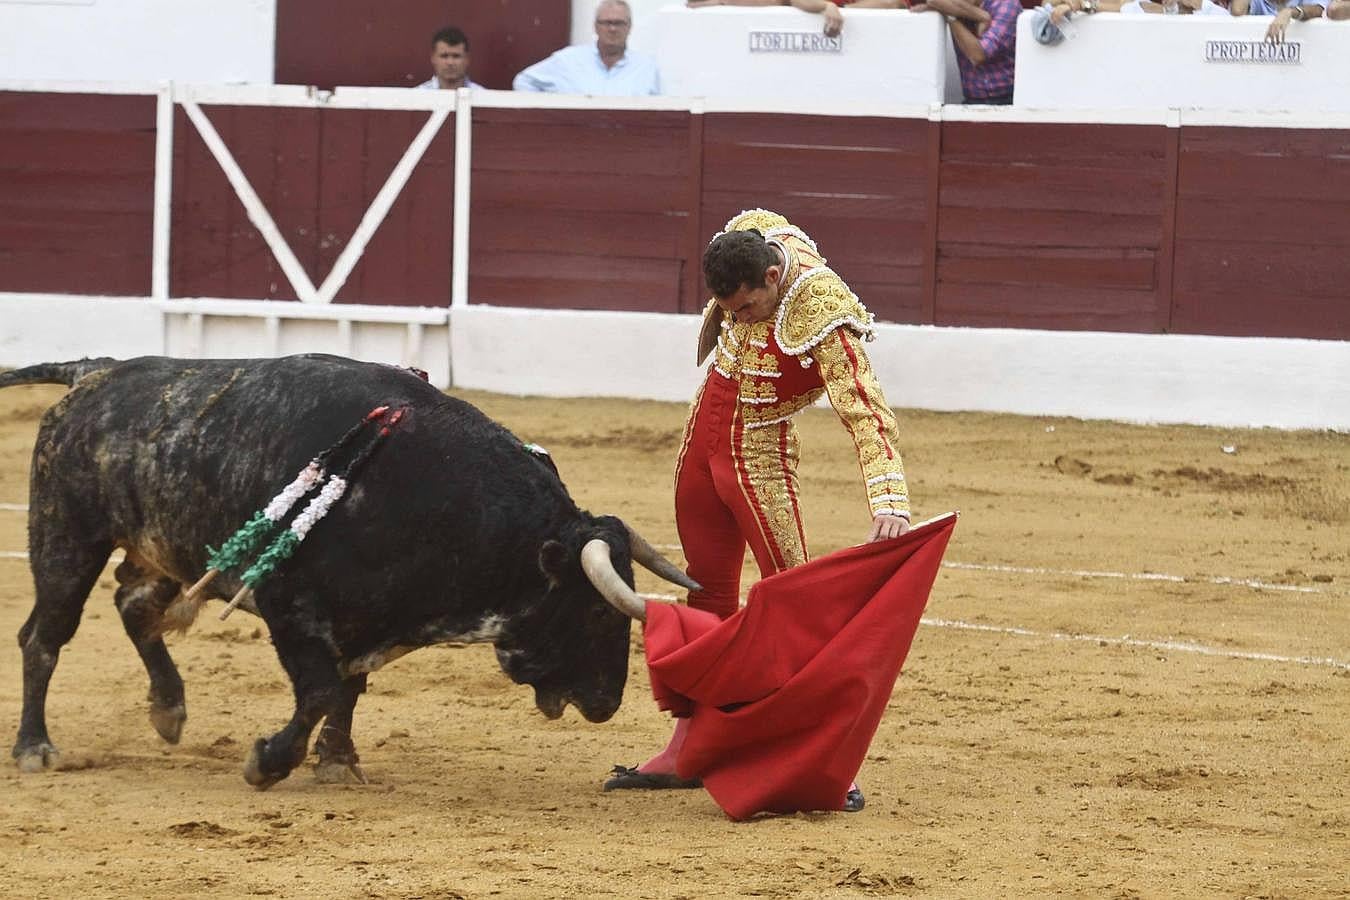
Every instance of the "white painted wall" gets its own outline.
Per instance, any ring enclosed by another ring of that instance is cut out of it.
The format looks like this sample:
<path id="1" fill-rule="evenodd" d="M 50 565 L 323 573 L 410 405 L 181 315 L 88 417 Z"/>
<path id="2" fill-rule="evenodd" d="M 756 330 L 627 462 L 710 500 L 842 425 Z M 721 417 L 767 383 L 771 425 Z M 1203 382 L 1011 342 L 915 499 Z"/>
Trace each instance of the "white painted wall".
<path id="1" fill-rule="evenodd" d="M 272 82 L 274 73 L 275 22 L 276 0 L 20 0 L 0 0 L 0 79 L 19 80 L 107 81 Z"/>
<path id="2" fill-rule="evenodd" d="M 0 293 L 0 368 L 99 355 L 122 357 L 163 353 L 179 356 L 246 357 L 305 352 L 328 352 L 429 370 L 434 384 L 539 396 L 613 396 L 681 402 L 690 399 L 703 374 L 694 363 L 698 316 L 609 312 L 532 310 L 469 305 L 447 310 L 308 306 L 260 301 L 190 300 L 156 304 L 146 300 Z M 867 351 L 895 406 L 949 411 L 970 410 L 1144 422 L 1350 430 L 1350 342 L 882 325 Z"/>
<path id="3" fill-rule="evenodd" d="M 11 368 L 42 362 L 102 356 L 125 358 L 162 353 L 161 315 L 146 299 L 17 293 L 0 293 L 0 367 Z"/>
<path id="4" fill-rule="evenodd" d="M 1345 23 L 1321 20 L 1291 23 L 1286 40 L 1300 45 L 1299 64 L 1206 62 L 1205 51 L 1207 41 L 1262 42 L 1272 17 L 1171 16 L 1102 14 L 1072 18 L 1077 36 L 1052 47 L 1037 43 L 1030 34 L 1031 12 L 1024 12 L 1018 22 L 1015 98 L 1017 106 L 1066 109 L 1153 108 L 1204 108 L 1214 110 L 1260 110 L 1316 113 L 1350 111 L 1350 93 L 1343 89 L 1350 81 L 1350 30 Z"/>
<path id="5" fill-rule="evenodd" d="M 893 405 L 947 411 L 972 410 L 1146 422 L 1350 430 L 1350 342 L 882 325 L 867 351 Z M 693 364 L 699 323 L 696 316 L 593 312 L 565 312 L 472 306 L 451 311 L 451 352 L 456 386 L 541 396 L 616 396 L 673 401 L 689 400 L 703 373 Z"/>
<path id="6" fill-rule="evenodd" d="M 949 42 L 944 20 L 937 14 L 917 14 L 899 10 L 846 10 L 840 52 L 750 52 L 751 32 L 820 34 L 823 17 L 789 7 L 720 7 L 693 9 L 668 5 L 657 14 L 658 36 L 657 54 L 663 93 L 673 96 L 740 98 L 753 101 L 812 100 L 841 103 L 875 103 L 892 107 L 925 106 L 945 101 Z"/>

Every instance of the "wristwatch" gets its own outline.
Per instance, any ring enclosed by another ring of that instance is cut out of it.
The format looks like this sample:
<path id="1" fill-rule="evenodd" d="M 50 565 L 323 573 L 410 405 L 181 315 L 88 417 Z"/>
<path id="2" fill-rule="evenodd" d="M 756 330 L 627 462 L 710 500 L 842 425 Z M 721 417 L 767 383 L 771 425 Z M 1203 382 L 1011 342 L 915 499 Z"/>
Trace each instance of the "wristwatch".
<path id="1" fill-rule="evenodd" d="M 1096 13 L 1098 10 L 1098 6 L 1096 0 L 1081 0 L 1083 12 L 1089 14 Z"/>
<path id="2" fill-rule="evenodd" d="M 1304 19 L 1305 14 L 1301 4 L 1291 7 L 1291 17 L 1300 21 Z"/>

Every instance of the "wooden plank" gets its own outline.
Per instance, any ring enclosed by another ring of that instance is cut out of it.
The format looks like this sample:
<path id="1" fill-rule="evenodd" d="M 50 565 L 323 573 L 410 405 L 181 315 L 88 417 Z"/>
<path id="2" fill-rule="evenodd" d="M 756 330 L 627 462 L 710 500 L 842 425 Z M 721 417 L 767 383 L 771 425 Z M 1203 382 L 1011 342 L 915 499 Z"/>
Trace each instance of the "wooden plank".
<path id="1" fill-rule="evenodd" d="M 0 92 L 0 290 L 129 295 L 150 293 L 150 252 L 154 174 L 155 98 Z"/>
<path id="2" fill-rule="evenodd" d="M 473 194 L 475 203 L 480 196 L 505 208 L 526 209 L 587 210 L 597 212 L 627 212 L 640 211 L 656 214 L 683 208 L 684 180 L 674 176 L 656 177 L 639 174 L 581 175 L 560 179 L 551 171 L 508 172 L 481 171 L 474 165 Z"/>
<path id="3" fill-rule="evenodd" d="M 102 174 L 106 173 L 139 174 L 153 168 L 154 133 L 139 130 L 82 132 L 71 128 L 45 128 L 23 127 L 19 122 L 11 126 L 0 120 L 0 180 L 6 181 L 15 174 L 59 173 L 82 174 Z"/>
<path id="4" fill-rule="evenodd" d="M 1173 331 L 1176 311 L 1173 300 L 1175 273 L 1175 246 L 1177 219 L 1177 190 L 1180 149 L 1180 128 L 1170 128 L 1167 132 L 1167 153 L 1164 166 L 1163 209 L 1161 217 L 1161 233 L 1157 262 L 1158 276 L 1155 330 L 1166 333 Z"/>
<path id="5" fill-rule="evenodd" d="M 1178 200 L 1177 227 L 1179 236 L 1200 239 L 1266 243 L 1275 252 L 1285 252 L 1292 246 L 1303 246 L 1314 243 L 1324 246 L 1350 246 L 1350 220 L 1346 204 L 1332 200 L 1289 197 L 1255 198 L 1235 190 L 1222 197 L 1183 196 Z"/>
<path id="6" fill-rule="evenodd" d="M 365 140 L 369 116 L 367 110 L 324 110 L 320 120 L 320 164 L 318 198 L 318 217 L 317 270 L 325 277 L 351 239 L 371 199 L 368 195 L 365 170 L 368 164 Z M 356 265 L 347 281 L 334 298 L 335 303 L 365 303 L 364 277 L 365 269 L 364 260 Z"/>
<path id="7" fill-rule="evenodd" d="M 1291 290 L 1280 290 L 1269 294 L 1210 290 L 1194 291 L 1178 285 L 1176 291 L 1178 300 L 1188 311 L 1185 324 L 1178 332 L 1246 337 L 1280 337 L 1331 340 L 1350 340 L 1350 321 L 1344 296 L 1314 296 Z"/>
<path id="8" fill-rule="evenodd" d="M 1129 171 L 1162 163 L 1166 156 L 1164 126 L 973 122 L 944 122 L 942 143 L 944 165 L 955 162 L 982 162 L 1013 167 L 1027 165 L 1038 167 L 1080 166 Z"/>
<path id="9" fill-rule="evenodd" d="M 522 228 L 518 211 L 474 202 L 472 246 L 485 251 L 515 251 L 528 252 L 547 247 L 550 252 L 593 255 L 597 257 L 656 257 L 683 260 L 687 258 L 688 216 L 681 212 L 654 216 L 644 212 L 617 212 L 600 216 L 588 211 L 540 209 L 531 211 L 529 228 Z"/>
<path id="10" fill-rule="evenodd" d="M 1038 285 L 1090 289 L 1095 287 L 1128 289 L 1134 291 L 1152 291 L 1157 285 L 1156 256 L 1152 251 L 1108 248 L 1048 248 L 1030 252 L 1009 246 L 947 244 L 942 248 L 937 265 L 939 282 L 949 284 L 971 284 Z"/>
<path id="11" fill-rule="evenodd" d="M 687 177 L 690 154 L 686 139 L 690 116 L 686 112 L 583 110 L 514 110 L 475 108 L 474 113 L 474 171 L 581 173 Z"/>
<path id="12" fill-rule="evenodd" d="M 407 295 L 409 284 L 410 203 L 406 193 L 394 206 L 368 245 L 366 253 L 359 266 L 363 276 L 363 302 L 379 297 L 387 302 Z M 363 174 L 361 214 L 381 188 L 395 166 L 428 117 L 424 112 L 371 111 L 364 119 L 365 163 Z"/>
<path id="13" fill-rule="evenodd" d="M 739 113 L 705 113 L 705 143 L 710 145 L 731 144 L 787 149 L 812 148 L 850 152 L 872 151 L 900 155 L 920 164 L 925 157 L 928 141 L 926 120 L 876 117 L 835 117 L 806 115 Z"/>
<path id="14" fill-rule="evenodd" d="M 476 253 L 470 276 L 470 292 L 476 302 L 498 305 L 547 308 L 602 309 L 659 312 L 677 312 L 681 264 L 673 260 L 649 259 L 611 259 L 598 266 L 594 257 L 560 255 L 544 253 L 522 254 Z"/>
<path id="15" fill-rule="evenodd" d="M 704 152 L 704 115 L 691 115 L 689 119 L 689 176 L 685 200 L 684 231 L 681 252 L 683 269 L 679 310 L 688 313 L 702 313 L 708 298 L 702 270 L 702 256 L 710 237 L 704 234 L 700 211 L 703 188 Z"/>
<path id="16" fill-rule="evenodd" d="M 941 203 L 943 207 L 965 207 L 984 208 L 995 204 L 999 209 L 1036 210 L 1064 210 L 1090 212 L 1109 210 L 1114 214 L 1160 215 L 1165 203 L 1165 164 L 1126 170 L 1060 164 L 1012 166 L 995 163 L 945 162 L 941 171 Z"/>
<path id="17" fill-rule="evenodd" d="M 1023 210 L 951 208 L 943 206 L 939 223 L 939 246 L 951 243 L 992 243 L 1026 247 L 1090 247 L 1113 248 L 1125 247 L 1157 249 L 1161 240 L 1160 216 L 1118 215 L 1113 212 Z"/>
<path id="18" fill-rule="evenodd" d="M 447 306 L 450 296 L 453 204 L 454 132 L 448 123 L 432 142 L 367 249 L 363 302 L 391 305 Z M 426 122 L 426 114 L 392 113 L 385 124 L 371 119 L 367 143 L 373 155 L 390 158 L 389 165 L 373 165 L 368 169 L 366 192 L 371 198 L 381 189 L 389 173 Z M 398 135 L 382 148 L 377 134 Z"/>
<path id="19" fill-rule="evenodd" d="M 60 94 L 47 92 L 22 92 L 0 91 L 0 133 L 12 128 L 65 131 L 85 135 L 96 133 L 133 133 L 148 134 L 152 143 L 155 124 L 156 96 L 129 95 Z"/>
<path id="20" fill-rule="evenodd" d="M 1152 332 L 1156 314 L 1156 298 L 1154 292 L 1088 288 L 1059 289 L 1038 285 L 949 284 L 942 281 L 940 276 L 938 291 L 939 326 L 1038 328 L 1044 329 L 1135 332 Z"/>
<path id="21" fill-rule="evenodd" d="M 936 320 L 936 299 L 937 279 L 936 264 L 938 252 L 938 224 L 940 213 L 941 164 L 942 156 L 942 130 L 940 122 L 930 121 L 927 128 L 928 144 L 924 168 L 925 182 L 925 217 L 922 235 L 922 251 L 923 266 L 921 275 L 920 306 L 916 323 L 923 324 L 934 324 Z"/>
<path id="22" fill-rule="evenodd" d="M 172 206 L 170 296 L 228 296 L 226 284 L 231 248 L 229 235 L 234 207 L 232 203 L 233 190 L 199 135 L 180 108 L 175 110 L 175 168 Z"/>
<path id="23" fill-rule="evenodd" d="M 1346 297 L 1346 286 L 1350 281 L 1350 261 L 1323 253 L 1307 253 L 1308 244 L 1273 246 L 1264 241 L 1219 241 L 1178 237 L 1176 289 L 1196 293 L 1227 291 L 1230 295 L 1272 298 L 1276 296 Z M 1273 302 L 1270 306 L 1270 315 L 1273 321 L 1284 314 Z M 1350 303 L 1345 316 L 1350 320 Z"/>

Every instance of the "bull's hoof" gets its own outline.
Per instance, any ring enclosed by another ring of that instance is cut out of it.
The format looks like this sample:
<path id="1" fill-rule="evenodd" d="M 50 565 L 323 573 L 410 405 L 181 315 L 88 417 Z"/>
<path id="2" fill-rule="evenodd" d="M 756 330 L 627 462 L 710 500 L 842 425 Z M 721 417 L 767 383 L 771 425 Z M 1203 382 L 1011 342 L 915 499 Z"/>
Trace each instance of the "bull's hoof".
<path id="1" fill-rule="evenodd" d="M 187 716 L 185 707 L 182 703 L 171 706 L 151 705 L 149 712 L 149 717 L 153 726 L 162 739 L 171 744 L 178 744 L 180 739 Z"/>
<path id="2" fill-rule="evenodd" d="M 364 785 L 370 783 L 357 762 L 345 762 L 337 760 L 321 760 L 314 767 L 314 775 L 316 782 L 324 784 L 357 784 Z"/>
<path id="3" fill-rule="evenodd" d="M 44 742 L 34 746 L 20 749 L 16 746 L 14 754 L 19 771 L 25 773 L 37 773 L 49 769 L 54 769 L 59 766 L 60 754 L 56 747 L 49 743 Z"/>
<path id="4" fill-rule="evenodd" d="M 260 737 L 255 743 L 246 760 L 243 771 L 245 781 L 260 791 L 266 790 L 286 777 L 290 772 L 277 773 L 266 773 L 262 767 L 262 755 L 266 747 L 266 740 Z"/>

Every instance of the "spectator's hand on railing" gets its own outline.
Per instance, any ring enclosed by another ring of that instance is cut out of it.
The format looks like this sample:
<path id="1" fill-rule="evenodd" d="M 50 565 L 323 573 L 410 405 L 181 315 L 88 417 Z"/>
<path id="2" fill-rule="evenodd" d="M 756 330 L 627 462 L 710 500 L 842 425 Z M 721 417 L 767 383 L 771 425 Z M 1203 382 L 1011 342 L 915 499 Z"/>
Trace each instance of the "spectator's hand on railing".
<path id="1" fill-rule="evenodd" d="M 699 8 L 723 5 L 721 0 L 686 0 L 686 6 L 689 8 Z"/>
<path id="2" fill-rule="evenodd" d="M 822 13 L 824 20 L 824 25 L 823 29 L 825 34 L 832 37 L 841 33 L 843 26 L 843 17 L 839 8 L 832 3 L 827 3 Z"/>
<path id="3" fill-rule="evenodd" d="M 1279 11 L 1269 26 L 1265 36 L 1266 41 L 1274 43 L 1283 43 L 1285 39 L 1285 32 L 1292 18 L 1292 12 L 1288 7 Z"/>

